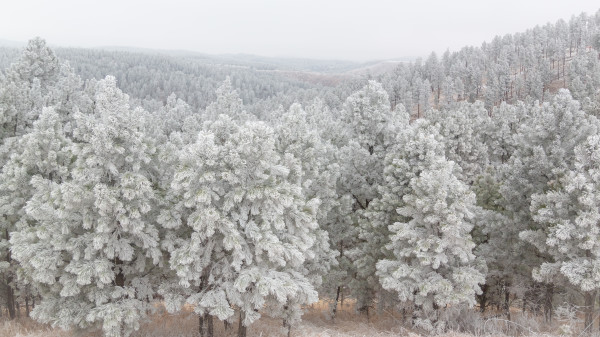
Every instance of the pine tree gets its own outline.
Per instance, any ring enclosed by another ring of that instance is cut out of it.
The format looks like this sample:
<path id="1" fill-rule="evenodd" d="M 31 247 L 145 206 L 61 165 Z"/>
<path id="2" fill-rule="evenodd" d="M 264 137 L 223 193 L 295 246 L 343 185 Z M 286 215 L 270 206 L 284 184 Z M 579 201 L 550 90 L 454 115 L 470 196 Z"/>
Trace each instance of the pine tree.
<path id="1" fill-rule="evenodd" d="M 430 331 L 440 331 L 445 329 L 445 321 L 440 319 L 438 311 L 446 306 L 475 305 L 475 295 L 481 292 L 479 285 L 485 283 L 484 272 L 485 268 L 481 261 L 477 261 L 472 251 L 475 246 L 470 235 L 474 225 L 472 221 L 475 196 L 454 174 L 454 163 L 446 160 L 443 153 L 444 146 L 437 138 L 433 128 L 427 127 L 426 123 L 416 123 L 411 128 L 406 140 L 388 155 L 386 170 L 389 192 L 384 194 L 383 202 L 389 204 L 388 209 L 398 211 L 390 220 L 397 221 L 388 226 L 390 233 L 390 241 L 385 247 L 392 255 L 377 262 L 377 274 L 384 289 L 396 292 L 401 302 L 411 302 L 418 307 L 415 325 Z"/>
<path id="2" fill-rule="evenodd" d="M 150 303 L 156 291 L 159 266 L 164 263 L 159 244 L 161 239 L 153 208 L 158 197 L 152 183 L 156 180 L 155 148 L 152 140 L 143 134 L 143 111 L 139 109 L 132 110 L 128 104 L 128 97 L 119 90 L 112 76 L 96 83 L 93 112 L 75 114 L 74 143 L 70 148 L 75 158 L 68 178 L 56 180 L 37 175 L 31 182 L 34 192 L 25 209 L 34 224 L 20 229 L 11 239 L 12 251 L 27 276 L 40 290 L 43 300 L 32 312 L 32 316 L 42 322 L 52 323 L 63 328 L 94 328 L 101 327 L 106 336 L 124 336 L 139 328 L 139 323 L 153 307 Z"/>
<path id="3" fill-rule="evenodd" d="M 502 167 L 500 192 L 503 198 L 501 204 L 505 215 L 509 218 L 510 225 L 505 227 L 506 235 L 510 238 L 505 249 L 513 250 L 518 256 L 522 266 L 521 271 L 523 279 L 531 278 L 531 270 L 552 258 L 544 252 L 540 252 L 534 247 L 518 239 L 521 232 L 540 229 L 540 224 L 534 221 L 530 208 L 533 195 L 544 193 L 549 189 L 550 185 L 572 168 L 575 162 L 575 148 L 589 136 L 597 133 L 599 125 L 597 120 L 581 111 L 579 103 L 572 98 L 567 90 L 561 90 L 550 103 L 531 107 L 527 117 L 521 124 L 515 137 L 515 150 L 507 163 Z M 551 282 L 546 286 L 545 303 L 546 319 L 550 321 L 552 308 L 551 304 L 553 288 Z M 524 286 L 512 284 L 505 287 L 516 286 Z"/>
<path id="4" fill-rule="evenodd" d="M 231 83 L 231 79 L 227 77 L 216 91 L 217 99 L 206 108 L 204 120 L 216 120 L 220 114 L 224 114 L 236 120 L 246 120 L 253 119 L 252 115 L 243 110 L 243 102 L 236 90 L 234 90 Z"/>
<path id="5" fill-rule="evenodd" d="M 183 290 L 161 288 L 167 298 L 167 307 L 177 311 L 185 301 L 194 305 L 196 313 L 208 319 L 213 315 L 224 321 L 232 316 L 236 307 L 240 309 L 240 336 L 245 328 L 260 317 L 259 310 L 265 306 L 276 316 L 286 312 L 286 320 L 291 324 L 300 311 L 300 305 L 317 301 L 317 294 L 305 270 L 305 263 L 314 257 L 313 249 L 318 231 L 316 220 L 318 199 L 305 200 L 300 183 L 289 178 L 290 172 L 301 168 L 285 166 L 296 161 L 290 154 L 278 155 L 275 146 L 275 136 L 272 129 L 261 123 L 249 122 L 240 125 L 223 114 L 216 122 L 206 124 L 197 141 L 180 151 L 178 167 L 171 187 L 175 204 L 161 213 L 159 221 L 172 231 L 163 245 L 169 247 L 171 268 L 175 271 Z"/>
<path id="6" fill-rule="evenodd" d="M 340 251 L 340 265 L 346 268 L 347 275 L 359 275 L 352 278 L 350 286 L 353 294 L 357 299 L 360 310 L 368 312 L 377 290 L 368 279 L 371 275 L 367 275 L 367 270 L 359 270 L 361 263 L 357 261 L 362 257 L 362 250 L 356 236 L 359 231 L 359 222 L 363 212 L 369 207 L 370 202 L 378 196 L 377 187 L 383 183 L 383 163 L 388 147 L 392 145 L 397 131 L 408 124 L 408 115 L 403 109 L 402 105 L 397 106 L 396 110 L 390 111 L 389 97 L 380 84 L 371 80 L 365 87 L 348 97 L 342 112 L 343 128 L 339 131 L 343 136 L 338 155 L 338 160 L 341 165 L 341 178 L 338 187 L 338 196 L 352 200 L 352 207 L 351 211 L 330 235 L 332 241 L 340 244 L 335 246 Z M 354 263 L 359 265 L 346 265 L 345 256 Z"/>
<path id="7" fill-rule="evenodd" d="M 486 110 L 481 102 L 472 103 L 462 102 L 455 106 L 452 110 L 442 112 L 438 111 L 432 111 L 426 118 L 439 125 L 439 129 L 442 136 L 445 140 L 447 159 L 455 162 L 462 170 L 456 173 L 459 178 L 470 185 L 486 168 L 489 164 L 488 146 L 486 144 L 487 138 L 487 134 L 491 120 Z"/>
<path id="8" fill-rule="evenodd" d="M 53 159 L 45 160 L 41 157 L 49 155 L 46 151 L 57 151 L 56 144 L 27 145 L 32 139 L 26 134 L 31 132 L 38 117 L 46 107 L 53 106 L 53 112 L 48 114 L 57 117 L 46 117 L 55 121 L 44 121 L 42 129 L 48 124 L 65 123 L 65 133 L 70 129 L 68 115 L 74 111 L 74 102 L 83 100 L 81 94 L 81 81 L 67 64 L 60 64 L 52 50 L 47 47 L 44 40 L 37 38 L 30 41 L 17 62 L 13 63 L 0 83 L 0 165 L 7 166 L 1 186 L 3 196 L 0 205 L 0 254 L 6 263 L 0 282 L 6 291 L 5 298 L 10 318 L 15 317 L 17 303 L 14 296 L 19 292 L 16 286 L 17 279 L 14 272 L 18 268 L 9 251 L 10 233 L 16 229 L 19 223 L 24 224 L 29 221 L 24 215 L 23 207 L 31 193 L 29 181 L 40 170 L 52 176 L 48 171 Z M 23 156 L 33 156 L 42 161 L 37 163 Z M 27 146 L 33 146 L 37 151 L 35 155 Z"/>
<path id="9" fill-rule="evenodd" d="M 525 240 L 535 245 L 539 251 L 546 253 L 551 257 L 533 270 L 533 277 L 540 282 L 548 282 L 559 285 L 569 285 L 581 292 L 585 300 L 585 328 L 593 324 L 594 302 L 600 279 L 597 274 L 598 248 L 598 238 L 600 214 L 597 192 L 600 187 L 598 169 L 600 162 L 600 136 L 592 135 L 586 141 L 575 148 L 575 160 L 574 167 L 557 180 L 552 182 L 549 190 L 532 196 L 531 209 L 534 221 L 541 225 L 539 229 L 523 231 L 520 236 Z"/>

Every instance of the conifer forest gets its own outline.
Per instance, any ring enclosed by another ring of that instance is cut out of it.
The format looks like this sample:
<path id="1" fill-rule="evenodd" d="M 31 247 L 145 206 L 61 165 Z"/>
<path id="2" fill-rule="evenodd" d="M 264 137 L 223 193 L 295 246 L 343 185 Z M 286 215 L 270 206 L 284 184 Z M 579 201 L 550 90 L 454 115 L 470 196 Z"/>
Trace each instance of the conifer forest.
<path id="1" fill-rule="evenodd" d="M 165 317 L 191 323 L 188 336 L 309 336 L 307 314 L 333 326 L 349 316 L 369 326 L 385 315 L 394 321 L 386 336 L 457 334 L 476 336 L 599 336 L 600 332 L 600 10 L 494 38 L 476 46 L 396 63 L 363 65 L 351 62 L 139 50 L 54 47 L 42 37 L 33 38 L 22 48 L 0 46 L 0 330 L 27 318 L 59 336 L 154 336 L 144 327 Z M 271 332 L 258 332 L 261 322 L 274 322 Z M 373 325 L 360 336 L 379 336 Z M 341 336 L 328 332 L 313 336 Z"/>

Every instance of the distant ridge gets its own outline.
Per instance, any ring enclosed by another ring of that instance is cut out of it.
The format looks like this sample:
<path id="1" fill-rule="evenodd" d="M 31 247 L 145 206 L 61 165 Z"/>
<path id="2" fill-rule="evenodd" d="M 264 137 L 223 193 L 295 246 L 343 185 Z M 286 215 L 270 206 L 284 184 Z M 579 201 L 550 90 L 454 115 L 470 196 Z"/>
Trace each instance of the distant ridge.
<path id="1" fill-rule="evenodd" d="M 134 53 L 157 54 L 180 58 L 187 58 L 207 64 L 240 66 L 254 68 L 258 70 L 273 70 L 303 72 L 311 72 L 329 74 L 341 74 L 345 73 L 357 75 L 363 73 L 378 74 L 384 69 L 389 69 L 391 64 L 414 61 L 417 57 L 403 57 L 392 59 L 373 60 L 364 62 L 332 59 L 316 59 L 296 57 L 273 57 L 242 53 L 224 54 L 210 54 L 186 50 L 171 50 L 124 46 L 106 46 L 86 47 L 64 46 L 53 45 L 54 49 L 88 49 Z M 0 39 L 0 47 L 15 48 L 22 48 L 26 46 L 26 42 Z"/>

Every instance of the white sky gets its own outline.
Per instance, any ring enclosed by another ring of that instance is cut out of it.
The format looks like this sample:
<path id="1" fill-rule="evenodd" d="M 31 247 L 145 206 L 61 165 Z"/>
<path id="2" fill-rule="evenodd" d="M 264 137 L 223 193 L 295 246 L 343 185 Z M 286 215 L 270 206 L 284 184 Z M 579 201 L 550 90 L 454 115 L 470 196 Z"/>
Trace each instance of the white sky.
<path id="1" fill-rule="evenodd" d="M 475 0 L 250 0 L 186 1 L 182 0 L 3 0 L 0 6 L 0 40 L 25 41 L 35 36 L 42 36 L 52 45 L 89 47 L 102 46 L 125 46 L 164 49 L 181 49 L 213 54 L 226 53 L 244 53 L 257 55 L 358 60 L 383 59 L 407 56 L 427 56 L 432 50 L 440 53 L 449 48 L 453 51 L 467 45 L 479 45 L 497 35 L 518 32 L 562 18 L 568 21 L 571 16 L 586 12 L 594 15 L 600 8 L 600 0 L 505 0 L 499 1 Z"/>

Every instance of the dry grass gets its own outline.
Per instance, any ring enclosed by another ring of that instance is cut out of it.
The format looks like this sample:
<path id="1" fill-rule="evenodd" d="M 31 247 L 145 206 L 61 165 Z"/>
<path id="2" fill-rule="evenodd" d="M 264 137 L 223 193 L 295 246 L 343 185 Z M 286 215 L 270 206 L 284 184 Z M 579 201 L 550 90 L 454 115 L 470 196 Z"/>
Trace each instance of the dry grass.
<path id="1" fill-rule="evenodd" d="M 28 318 L 20 318 L 12 321 L 4 319 L 0 320 L 0 336 L 3 337 L 70 337 L 74 335 L 70 332 L 66 331 L 48 326 L 48 325 L 38 323 Z"/>
<path id="2" fill-rule="evenodd" d="M 303 336 L 312 337 L 397 337 L 402 336 L 419 337 L 419 332 L 403 327 L 401 314 L 384 311 L 376 315 L 370 315 L 368 322 L 366 315 L 356 314 L 352 302 L 346 301 L 343 307 L 338 309 L 338 313 L 335 320 L 331 320 L 328 302 L 320 302 L 308 308 L 301 324 L 292 330 L 292 336 L 297 337 Z M 197 316 L 189 309 L 175 315 L 168 314 L 163 310 L 152 316 L 150 321 L 143 324 L 140 330 L 134 333 L 131 337 L 188 337 L 197 336 L 198 320 Z M 528 325 L 528 329 L 514 330 L 507 329 L 507 323 L 500 321 L 488 321 L 485 328 L 470 334 L 451 332 L 440 337 L 506 336 L 519 334 L 537 337 L 549 336 L 558 334 L 557 325 L 550 327 L 542 327 L 535 319 L 514 315 L 512 326 L 516 324 Z M 27 318 L 23 318 L 13 321 L 0 321 L 0 337 L 102 337 L 100 332 L 83 334 L 51 328 L 50 326 L 37 323 Z M 259 321 L 248 328 L 248 337 L 286 336 L 287 331 L 283 329 L 281 320 L 272 319 L 265 315 Z M 231 337 L 236 336 L 237 328 L 237 322 L 233 323 L 233 328 L 226 330 L 222 323 L 215 320 L 215 336 Z M 485 321 L 481 319 L 480 323 L 482 328 Z"/>

